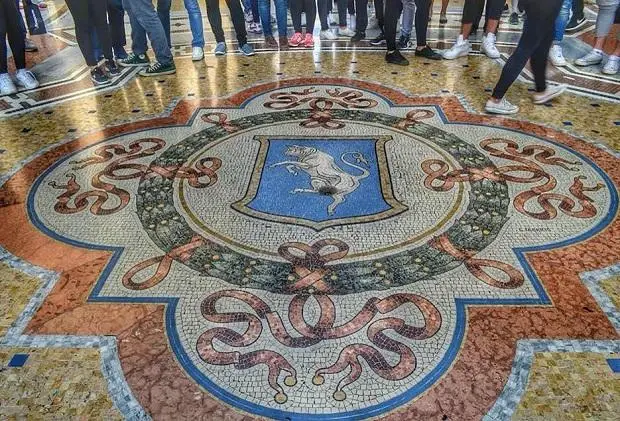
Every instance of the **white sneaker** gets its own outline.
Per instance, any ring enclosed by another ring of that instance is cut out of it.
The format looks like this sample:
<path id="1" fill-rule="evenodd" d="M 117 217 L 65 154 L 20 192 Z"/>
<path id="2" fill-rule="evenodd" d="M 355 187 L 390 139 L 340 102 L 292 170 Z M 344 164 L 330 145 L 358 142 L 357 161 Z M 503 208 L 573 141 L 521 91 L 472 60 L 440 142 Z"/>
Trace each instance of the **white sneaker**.
<path id="1" fill-rule="evenodd" d="M 561 46 L 556 44 L 551 47 L 549 55 L 549 58 L 553 65 L 557 67 L 563 67 L 567 65 L 568 64 L 564 56 L 563 55 L 563 51 Z"/>
<path id="2" fill-rule="evenodd" d="M 456 43 L 449 49 L 443 52 L 444 59 L 452 60 L 460 57 L 467 56 L 471 50 L 471 44 L 469 40 L 464 40 L 462 35 L 459 35 Z"/>
<path id="3" fill-rule="evenodd" d="M 325 40 L 335 40 L 338 38 L 336 34 L 333 31 L 329 30 L 321 30 L 320 35 L 320 39 Z"/>
<path id="4" fill-rule="evenodd" d="M 609 75 L 614 75 L 619 72 L 620 62 L 620 57 L 614 55 L 610 55 L 608 60 L 604 67 L 602 69 L 602 73 Z"/>
<path id="5" fill-rule="evenodd" d="M 489 113 L 495 114 L 508 115 L 515 114 L 519 111 L 519 107 L 511 103 L 504 98 L 503 98 L 498 102 L 496 102 L 491 99 L 488 100 L 485 106 L 485 111 Z"/>
<path id="6" fill-rule="evenodd" d="M 35 88 L 39 87 L 39 82 L 35 77 L 32 72 L 24 69 L 21 69 L 16 72 L 15 77 L 18 85 L 23 87 L 27 90 L 35 89 Z"/>
<path id="7" fill-rule="evenodd" d="M 355 31 L 354 31 L 347 27 L 348 28 L 338 28 L 338 34 L 339 36 L 348 37 L 352 37 L 355 35 Z"/>
<path id="8" fill-rule="evenodd" d="M 500 57 L 500 53 L 496 47 L 496 36 L 492 33 L 488 33 L 483 39 L 481 46 L 481 51 L 488 57 L 492 59 L 496 59 Z"/>
<path id="9" fill-rule="evenodd" d="M 204 56 L 204 52 L 202 47 L 193 47 L 192 50 L 192 60 L 195 61 L 199 61 L 203 60 Z"/>
<path id="10" fill-rule="evenodd" d="M 549 86 L 549 84 L 545 90 L 546 91 L 534 93 L 532 96 L 533 104 L 544 104 L 550 101 L 554 98 L 560 95 L 567 89 L 567 85 L 561 85 Z"/>
<path id="11" fill-rule="evenodd" d="M 596 65 L 601 63 L 603 59 L 603 55 L 602 51 L 598 50 L 592 50 L 586 55 L 580 58 L 575 61 L 575 65 L 580 66 L 585 66 Z"/>
<path id="12" fill-rule="evenodd" d="M 2 73 L 4 74 L 0 74 L 0 95 L 9 95 L 17 93 L 17 89 L 11 78 L 11 76 L 7 73 Z"/>

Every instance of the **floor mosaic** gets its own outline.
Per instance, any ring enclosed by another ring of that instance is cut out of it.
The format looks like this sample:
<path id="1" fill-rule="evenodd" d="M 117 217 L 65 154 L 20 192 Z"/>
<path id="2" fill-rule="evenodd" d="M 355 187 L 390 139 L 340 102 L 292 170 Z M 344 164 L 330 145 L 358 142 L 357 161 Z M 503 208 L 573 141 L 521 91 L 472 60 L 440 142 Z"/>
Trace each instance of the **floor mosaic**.
<path id="1" fill-rule="evenodd" d="M 617 306 L 620 269 L 618 190 L 620 183 L 617 79 L 584 82 L 591 76 L 552 72 L 551 78 L 571 77 L 571 91 L 546 108 L 531 105 L 527 71 L 509 93 L 523 109 L 515 118 L 489 117 L 479 112 L 503 64 L 475 55 L 460 61 L 433 63 L 415 59 L 407 69 L 386 69 L 380 50 L 351 48 L 341 41 L 312 52 L 261 52 L 251 59 L 234 55 L 193 64 L 187 55 L 189 39 L 181 2 L 173 3 L 178 75 L 147 81 L 128 71 L 109 88 L 96 90 L 86 80 L 83 65 L 75 60 L 50 76 L 42 91 L 7 99 L 0 120 L 0 300 L 0 380 L 12 386 L 0 394 L 0 418 L 87 419 L 334 420 L 375 418 L 401 420 L 612 419 L 619 409 L 620 314 Z M 41 72 L 75 48 L 71 24 L 58 1 L 50 11 L 51 36 L 64 47 L 42 51 Z M 454 3 L 449 28 L 432 27 L 433 44 L 454 36 L 459 16 Z M 503 22 L 501 51 L 509 55 L 519 31 Z M 572 53 L 582 48 L 592 25 L 570 39 Z"/>

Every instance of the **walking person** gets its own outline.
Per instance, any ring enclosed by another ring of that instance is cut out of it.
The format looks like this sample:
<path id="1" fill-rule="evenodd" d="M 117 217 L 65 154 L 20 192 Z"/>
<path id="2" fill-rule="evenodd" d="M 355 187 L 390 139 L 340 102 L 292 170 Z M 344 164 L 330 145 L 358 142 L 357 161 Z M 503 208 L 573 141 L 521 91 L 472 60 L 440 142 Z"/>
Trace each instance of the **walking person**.
<path id="1" fill-rule="evenodd" d="M 109 84 L 111 81 L 111 77 L 118 75 L 120 71 L 114 59 L 109 27 L 107 19 L 107 2 L 98 0 L 65 0 L 74 21 L 77 41 L 82 54 L 89 68 L 92 81 L 97 85 Z M 105 60 L 103 64 L 99 65 L 99 57 L 95 57 L 95 49 L 92 40 L 91 29 L 94 26 L 102 51 Z"/>
<path id="2" fill-rule="evenodd" d="M 290 7 L 291 17 L 294 29 L 294 35 L 289 41 L 289 45 L 292 47 L 298 47 L 313 48 L 314 46 L 313 34 L 316 17 L 316 5 L 315 0 L 290 0 Z M 306 20 L 306 30 L 305 37 L 302 31 L 301 16 L 303 11 L 305 12 Z"/>
<path id="3" fill-rule="evenodd" d="M 170 47 L 169 37 L 166 32 L 166 27 L 162 19 L 166 19 L 165 5 L 169 5 L 170 0 L 164 0 L 168 4 L 160 3 L 164 7 L 161 13 L 156 12 L 151 0 L 122 0 L 122 4 L 130 19 L 132 44 L 132 51 L 126 59 L 118 63 L 124 67 L 148 67 L 140 72 L 140 76 L 157 76 L 177 73 Z M 147 34 L 156 57 L 156 61 L 152 64 L 147 54 Z M 168 24 L 167 28 L 169 33 L 169 6 L 167 10 Z"/>
<path id="4" fill-rule="evenodd" d="M 255 53 L 253 47 L 247 43 L 247 33 L 245 25 L 244 13 L 239 0 L 225 0 L 228 7 L 237 38 L 239 50 L 244 56 L 253 56 Z M 219 0 L 206 0 L 207 10 L 207 16 L 216 39 L 216 46 L 213 53 L 217 56 L 225 55 L 227 51 L 224 32 L 222 26 L 222 20 L 220 11 Z"/>
<path id="5" fill-rule="evenodd" d="M 471 51 L 472 47 L 469 38 L 473 31 L 473 25 L 479 22 L 485 4 L 485 0 L 465 0 L 464 8 L 463 10 L 461 31 L 456 42 L 450 49 L 445 51 L 443 55 L 444 59 L 455 59 L 459 57 L 467 56 Z M 499 58 L 500 54 L 496 47 L 496 33 L 505 3 L 505 0 L 486 0 L 486 12 L 487 22 L 485 26 L 485 33 L 481 47 L 481 51 L 490 58 L 495 59 Z M 548 0 L 539 0 L 543 2 Z"/>
<path id="6" fill-rule="evenodd" d="M 21 17 L 19 10 L 14 0 L 0 0 L 0 95 L 9 95 L 17 93 L 16 83 L 28 90 L 37 88 L 39 84 L 32 72 L 26 70 L 25 45 L 25 38 L 19 24 Z M 15 83 L 8 71 L 8 54 L 6 42 L 7 38 L 11 49 L 16 69 L 15 78 Z"/>
<path id="7" fill-rule="evenodd" d="M 534 77 L 535 89 L 532 99 L 535 104 L 545 104 L 566 90 L 566 85 L 549 86 L 546 82 L 546 70 L 549 51 L 553 41 L 554 29 L 554 23 L 558 16 L 563 0 L 521 0 L 521 6 L 525 13 L 525 18 L 523 32 L 517 47 L 504 66 L 500 78 L 495 87 L 491 97 L 486 103 L 485 110 L 490 113 L 499 114 L 516 114 L 520 108 L 506 100 L 504 95 L 517 78 L 529 60 Z"/>
<path id="8" fill-rule="evenodd" d="M 575 65 L 580 66 L 590 66 L 602 64 L 604 58 L 603 47 L 608 36 L 615 22 L 620 23 L 619 14 L 620 0 L 597 0 L 599 11 L 596 23 L 596 35 L 594 47 L 589 53 L 575 61 Z M 609 57 L 605 66 L 601 69 L 602 73 L 612 75 L 617 73 L 619 68 L 619 59 L 618 54 L 620 51 L 617 47 L 613 54 Z"/>

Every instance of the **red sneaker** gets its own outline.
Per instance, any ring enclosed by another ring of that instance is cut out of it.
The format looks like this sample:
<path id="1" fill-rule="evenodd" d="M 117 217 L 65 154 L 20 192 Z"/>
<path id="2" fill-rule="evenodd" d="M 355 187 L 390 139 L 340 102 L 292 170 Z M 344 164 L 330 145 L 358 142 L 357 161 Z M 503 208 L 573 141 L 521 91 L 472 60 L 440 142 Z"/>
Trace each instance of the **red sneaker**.
<path id="1" fill-rule="evenodd" d="M 306 33 L 305 37 L 303 41 L 303 46 L 305 46 L 307 48 L 313 48 L 314 46 L 314 40 L 312 34 Z"/>
<path id="2" fill-rule="evenodd" d="M 304 39 L 302 34 L 300 33 L 295 33 L 288 43 L 290 47 L 296 47 L 303 46 L 304 44 Z"/>

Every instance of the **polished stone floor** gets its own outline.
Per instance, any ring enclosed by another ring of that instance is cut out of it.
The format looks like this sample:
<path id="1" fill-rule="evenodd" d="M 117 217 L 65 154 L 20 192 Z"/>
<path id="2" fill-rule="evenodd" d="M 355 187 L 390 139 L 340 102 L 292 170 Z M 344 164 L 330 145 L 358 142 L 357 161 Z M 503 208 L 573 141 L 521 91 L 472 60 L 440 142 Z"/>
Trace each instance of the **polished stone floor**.
<path id="1" fill-rule="evenodd" d="M 484 115 L 483 105 L 519 35 L 519 27 L 503 22 L 498 44 L 503 56 L 495 62 L 477 53 L 455 61 L 430 62 L 412 57 L 409 68 L 386 67 L 381 49 L 337 39 L 304 51 L 267 50 L 258 35 L 250 37 L 259 54 L 248 58 L 237 54 L 191 62 L 191 36 L 181 1 L 174 1 L 172 23 L 177 75 L 144 79 L 127 69 L 111 86 L 94 89 L 76 48 L 71 19 L 62 1 L 53 1 L 45 13 L 50 34 L 33 38 L 41 50 L 30 58 L 43 86 L 0 100 L 0 419 L 65 419 L 340 420 L 374 418 L 400 420 L 616 420 L 620 411 L 620 223 L 617 212 L 620 181 L 620 78 L 601 75 L 597 68 L 549 68 L 549 79 L 570 85 L 567 93 L 546 107 L 531 104 L 531 77 L 526 70 L 507 95 L 522 111 L 511 119 Z M 447 25 L 438 25 L 438 3 L 431 25 L 431 45 L 441 50 L 458 35 L 461 2 L 452 3 Z M 587 9 L 588 26 L 565 40 L 566 57 L 576 58 L 592 39 L 595 9 Z M 225 16 L 227 36 L 233 48 L 230 20 Z"/>

